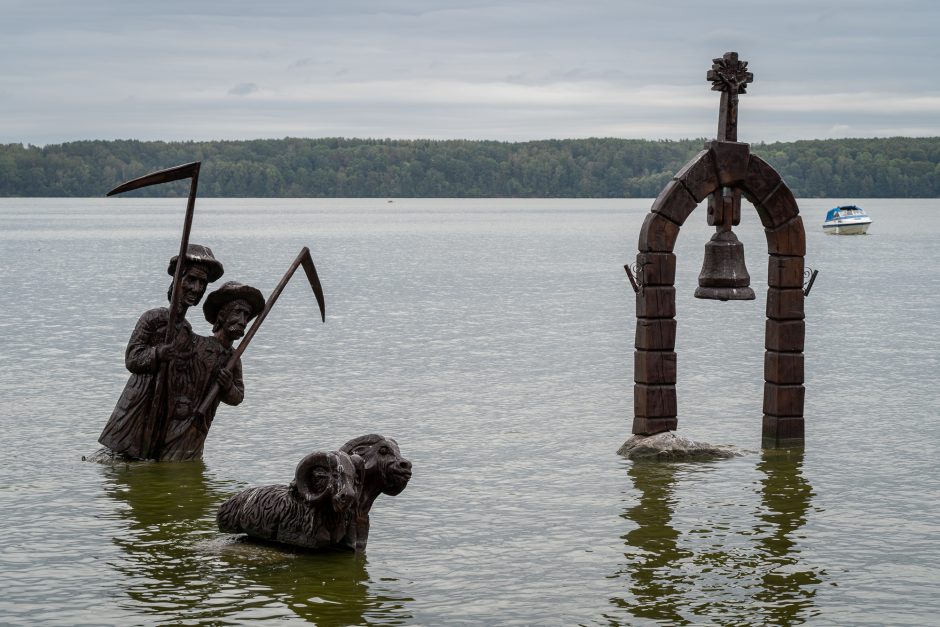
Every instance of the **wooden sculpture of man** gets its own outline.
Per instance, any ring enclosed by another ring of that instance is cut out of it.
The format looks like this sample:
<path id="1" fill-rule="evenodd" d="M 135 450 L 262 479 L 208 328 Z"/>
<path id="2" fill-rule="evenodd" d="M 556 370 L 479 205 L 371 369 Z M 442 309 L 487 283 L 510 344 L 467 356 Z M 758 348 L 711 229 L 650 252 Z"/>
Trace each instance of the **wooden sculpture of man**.
<path id="1" fill-rule="evenodd" d="M 233 352 L 233 342 L 244 335 L 247 324 L 264 309 L 265 301 L 261 292 L 253 287 L 233 281 L 224 284 L 208 296 L 203 306 L 204 317 L 213 325 L 213 336 L 196 336 L 194 345 L 193 358 L 190 363 L 194 387 L 200 390 L 198 403 L 189 414 L 174 416 L 169 422 L 161 459 L 176 461 L 201 458 L 206 437 L 220 402 L 233 406 L 241 403 L 244 397 L 244 387 L 240 357 L 231 368 L 226 367 Z M 217 382 L 218 390 L 200 412 L 199 407 Z"/>
<path id="2" fill-rule="evenodd" d="M 173 342 L 166 343 L 169 312 L 167 307 L 154 308 L 144 313 L 139 319 L 126 348 L 125 366 L 132 373 L 98 441 L 113 455 L 133 459 L 161 459 L 167 425 L 172 420 L 192 415 L 201 393 L 193 364 L 196 340 L 189 323 L 185 318 L 187 310 L 200 302 L 208 284 L 223 276 L 224 268 L 208 247 L 189 243 L 181 275 L 179 301 Z M 175 256 L 169 261 L 168 273 L 174 277 L 179 256 Z M 172 282 L 167 294 L 170 301 L 175 286 Z"/>

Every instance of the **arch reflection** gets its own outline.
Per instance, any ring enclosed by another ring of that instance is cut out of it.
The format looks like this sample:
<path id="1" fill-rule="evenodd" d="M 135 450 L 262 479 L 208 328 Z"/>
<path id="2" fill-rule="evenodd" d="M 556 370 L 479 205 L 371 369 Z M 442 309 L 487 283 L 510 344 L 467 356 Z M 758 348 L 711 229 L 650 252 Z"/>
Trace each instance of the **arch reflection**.
<path id="1" fill-rule="evenodd" d="M 636 524 L 635 528 L 621 537 L 627 545 L 627 565 L 618 572 L 618 576 L 626 575 L 631 581 L 629 599 L 615 598 L 610 602 L 638 618 L 657 620 L 679 625 L 689 623 L 681 614 L 684 603 L 683 597 L 690 584 L 688 577 L 682 570 L 674 568 L 675 564 L 690 557 L 692 553 L 678 546 L 679 532 L 671 525 L 676 501 L 674 491 L 678 468 L 676 464 L 638 461 L 629 465 L 628 474 L 639 493 L 637 504 L 627 509 L 621 516 Z"/>
<path id="2" fill-rule="evenodd" d="M 122 559 L 110 564 L 118 572 L 127 599 L 118 602 L 126 609 L 160 623 L 209 623 L 299 617 L 323 626 L 372 623 L 395 624 L 409 620 L 404 604 L 412 599 L 398 598 L 388 582 L 372 583 L 364 560 L 349 553 L 315 553 L 285 550 L 281 547 L 236 541 L 219 533 L 214 517 L 219 504 L 243 487 L 213 478 L 202 461 L 179 463 L 140 463 L 102 467 L 105 494 L 116 502 L 115 515 L 124 522 L 124 528 L 112 541 L 121 548 Z"/>
<path id="3" fill-rule="evenodd" d="M 803 623 L 811 616 L 817 587 L 821 580 L 816 571 L 803 563 L 797 542 L 799 531 L 806 523 L 813 496 L 812 487 L 802 474 L 804 453 L 802 449 L 786 450 L 764 450 L 757 468 L 763 475 L 760 489 L 762 508 L 759 518 L 764 524 L 765 533 L 757 541 L 767 567 L 762 573 L 760 589 L 753 595 L 762 613 L 771 624 L 786 625 Z"/>
<path id="4" fill-rule="evenodd" d="M 626 470 L 638 495 L 637 501 L 620 515 L 635 526 L 623 536 L 626 561 L 615 576 L 628 584 L 625 593 L 609 601 L 629 617 L 610 617 L 613 624 L 653 621 L 677 625 L 706 623 L 791 625 L 804 623 L 814 615 L 815 593 L 821 581 L 818 571 L 807 564 L 800 552 L 800 534 L 812 505 L 813 489 L 802 473 L 803 452 L 795 450 L 763 451 L 755 469 L 758 473 L 758 510 L 741 508 L 756 492 L 726 493 L 724 488 L 709 489 L 711 484 L 726 483 L 717 473 L 735 472 L 734 481 L 745 481 L 733 466 L 716 463 L 632 462 Z M 680 502 L 676 495 L 680 488 L 687 500 Z"/>

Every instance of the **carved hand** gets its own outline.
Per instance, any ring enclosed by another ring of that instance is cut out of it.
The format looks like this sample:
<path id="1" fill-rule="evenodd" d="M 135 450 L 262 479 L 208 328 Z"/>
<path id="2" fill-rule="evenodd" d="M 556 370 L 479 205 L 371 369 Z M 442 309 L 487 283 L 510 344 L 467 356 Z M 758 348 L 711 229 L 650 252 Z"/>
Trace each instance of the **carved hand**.
<path id="1" fill-rule="evenodd" d="M 219 371 L 217 379 L 219 386 L 221 390 L 227 391 L 231 389 L 233 385 L 233 376 L 230 370 L 223 368 Z"/>

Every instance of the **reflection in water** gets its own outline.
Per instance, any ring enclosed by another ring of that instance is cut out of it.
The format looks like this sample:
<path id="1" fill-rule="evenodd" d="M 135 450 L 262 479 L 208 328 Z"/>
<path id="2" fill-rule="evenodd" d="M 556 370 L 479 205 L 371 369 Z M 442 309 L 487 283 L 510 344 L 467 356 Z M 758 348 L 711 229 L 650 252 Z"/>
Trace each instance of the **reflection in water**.
<path id="1" fill-rule="evenodd" d="M 756 468 L 762 473 L 759 490 L 760 508 L 755 518 L 742 516 L 741 500 L 747 492 L 736 492 L 732 504 L 706 494 L 708 486 L 682 485 L 695 491 L 688 502 L 680 503 L 675 494 L 678 484 L 708 482 L 711 471 L 721 467 L 713 464 L 680 464 L 665 462 L 633 462 L 627 470 L 639 495 L 639 501 L 621 515 L 637 526 L 624 535 L 627 563 L 615 576 L 629 580 L 629 596 L 611 599 L 611 604 L 629 613 L 631 617 L 679 625 L 706 622 L 729 624 L 799 625 L 812 616 L 815 591 L 820 582 L 818 573 L 804 564 L 799 553 L 798 534 L 805 522 L 814 492 L 802 474 L 803 451 L 764 451 Z M 676 509 L 682 510 L 681 522 L 676 521 Z"/>
<path id="2" fill-rule="evenodd" d="M 761 481 L 761 498 L 763 510 L 759 517 L 769 532 L 758 540 L 767 568 L 761 577 L 761 588 L 754 596 L 770 624 L 784 625 L 802 623 L 812 611 L 815 588 L 821 581 L 816 572 L 801 565 L 795 537 L 805 522 L 813 494 L 812 488 L 802 474 L 803 450 L 783 451 L 764 450 L 758 468 L 764 475 Z"/>
<path id="3" fill-rule="evenodd" d="M 158 622 L 217 622 L 299 617 L 324 625 L 406 622 L 410 617 L 402 606 L 411 599 L 395 598 L 395 593 L 383 590 L 389 582 L 371 583 L 364 560 L 349 553 L 319 553 L 286 551 L 279 547 L 234 541 L 220 534 L 214 521 L 217 506 L 241 487 L 210 479 L 202 461 L 181 463 L 140 463 L 103 468 L 106 493 L 121 505 L 116 515 L 127 522 L 125 531 L 113 540 L 123 551 L 124 559 L 114 565 L 126 590 L 131 610 L 144 612 Z"/>
<path id="4" fill-rule="evenodd" d="M 612 599 L 613 604 L 628 610 L 635 617 L 666 621 L 673 624 L 687 624 L 680 614 L 683 592 L 689 588 L 688 574 L 675 566 L 691 555 L 689 551 L 680 549 L 676 543 L 680 533 L 670 525 L 675 504 L 674 488 L 677 465 L 669 463 L 634 462 L 627 471 L 640 493 L 639 502 L 622 515 L 637 524 L 636 528 L 624 535 L 627 547 L 628 566 L 617 575 L 627 574 L 632 580 L 630 588 L 632 599 Z"/>

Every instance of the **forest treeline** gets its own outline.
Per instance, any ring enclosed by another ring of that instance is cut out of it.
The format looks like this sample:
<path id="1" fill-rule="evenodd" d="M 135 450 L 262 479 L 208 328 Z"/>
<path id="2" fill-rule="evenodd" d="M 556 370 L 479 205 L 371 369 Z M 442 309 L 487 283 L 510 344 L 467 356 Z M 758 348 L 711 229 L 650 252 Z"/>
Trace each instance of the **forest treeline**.
<path id="1" fill-rule="evenodd" d="M 515 142 L 457 140 L 321 139 L 287 138 L 239 141 L 172 142 L 124 140 L 106 141 L 81 141 L 42 146 L 15 144 L 0 145 L 0 196 L 98 197 L 118 184 L 154 170 L 194 161 L 203 161 L 199 185 L 200 197 L 654 197 L 681 167 L 701 150 L 706 140 L 657 141 L 601 138 Z M 751 150 L 771 163 L 798 197 L 940 197 L 940 138 L 899 138 L 816 140 L 751 145 Z M 135 193 L 160 196 L 185 194 L 185 183 L 147 188 Z"/>

